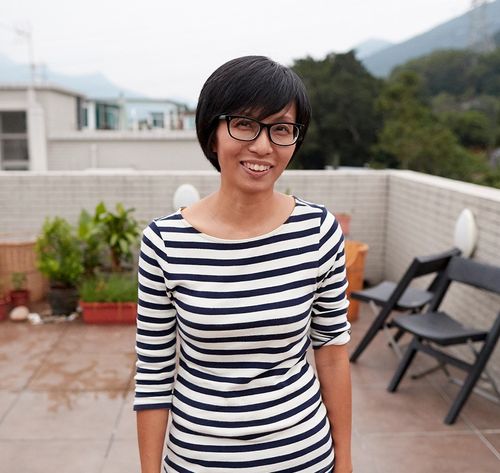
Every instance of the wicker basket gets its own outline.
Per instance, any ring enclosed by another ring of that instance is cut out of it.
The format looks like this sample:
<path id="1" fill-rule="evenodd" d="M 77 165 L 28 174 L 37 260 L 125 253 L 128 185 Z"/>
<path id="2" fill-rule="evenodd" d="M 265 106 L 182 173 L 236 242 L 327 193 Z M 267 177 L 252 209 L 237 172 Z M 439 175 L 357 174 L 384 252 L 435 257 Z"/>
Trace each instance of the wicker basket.
<path id="1" fill-rule="evenodd" d="M 366 255 L 369 248 L 367 244 L 359 241 L 346 240 L 345 243 L 346 267 L 347 277 L 349 286 L 348 287 L 347 293 L 350 303 L 348 311 L 348 320 L 351 322 L 358 320 L 359 308 L 359 302 L 350 298 L 350 292 L 362 289 L 363 285 Z"/>
<path id="2" fill-rule="evenodd" d="M 36 269 L 36 262 L 35 245 L 36 235 L 25 233 L 0 233 L 0 284 L 6 296 L 12 288 L 11 273 L 18 272 L 24 272 L 26 275 L 26 287 L 30 292 L 30 298 L 31 302 L 37 302 L 44 299 L 49 287 L 49 281 Z"/>

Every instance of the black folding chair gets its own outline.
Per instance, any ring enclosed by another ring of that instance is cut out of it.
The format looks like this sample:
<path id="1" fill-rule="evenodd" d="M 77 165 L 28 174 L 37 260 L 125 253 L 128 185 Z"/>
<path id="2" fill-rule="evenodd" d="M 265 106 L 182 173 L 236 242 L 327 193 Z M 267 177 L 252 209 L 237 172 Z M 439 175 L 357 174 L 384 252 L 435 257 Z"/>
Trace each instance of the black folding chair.
<path id="1" fill-rule="evenodd" d="M 427 312 L 416 317 L 402 315 L 394 318 L 393 322 L 394 326 L 413 335 L 412 339 L 388 387 L 389 392 L 395 391 L 417 352 L 421 351 L 437 359 L 443 369 L 447 363 L 467 372 L 468 374 L 461 388 L 444 420 L 445 424 L 453 424 L 479 379 L 482 377 L 490 383 L 497 400 L 500 400 L 500 393 L 492 376 L 488 373 L 486 366 L 500 335 L 500 311 L 489 330 L 482 330 L 463 325 L 446 313 L 438 311 L 440 305 L 451 283 L 458 282 L 500 295 L 500 267 L 490 265 L 459 257 L 453 257 L 439 283 L 435 298 L 431 301 Z M 432 345 L 438 345 L 443 347 L 467 344 L 474 354 L 475 361 L 470 363 L 437 349 Z M 481 350 L 476 350 L 473 342 L 482 342 Z"/>
<path id="2" fill-rule="evenodd" d="M 392 324 L 388 319 L 392 311 L 401 311 L 413 313 L 418 313 L 427 304 L 431 301 L 434 296 L 440 278 L 452 257 L 460 254 L 459 248 L 454 248 L 445 252 L 433 255 L 415 258 L 407 269 L 400 281 L 396 283 L 389 281 L 385 281 L 371 288 L 360 291 L 353 291 L 350 297 L 370 304 L 377 316 L 350 357 L 350 362 L 356 362 L 358 358 L 376 336 L 380 330 L 384 330 L 389 340 L 389 344 L 401 359 L 402 354 L 397 343 L 404 331 L 398 330 L 394 337 L 390 331 Z M 410 287 L 411 282 L 416 278 L 434 273 L 436 275 L 426 290 Z"/>

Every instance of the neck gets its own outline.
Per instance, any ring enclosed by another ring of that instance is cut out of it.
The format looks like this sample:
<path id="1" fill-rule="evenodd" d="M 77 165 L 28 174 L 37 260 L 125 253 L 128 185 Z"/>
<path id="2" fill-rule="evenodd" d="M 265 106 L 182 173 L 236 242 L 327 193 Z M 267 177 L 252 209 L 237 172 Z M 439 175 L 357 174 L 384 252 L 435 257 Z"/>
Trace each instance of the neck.
<path id="1" fill-rule="evenodd" d="M 217 220 L 226 222 L 228 225 L 240 227 L 251 227 L 262 223 L 263 215 L 269 215 L 269 212 L 276 208 L 281 199 L 279 194 L 272 189 L 268 192 L 248 194 L 227 190 L 221 187 L 218 191 L 212 194 L 212 217 Z"/>

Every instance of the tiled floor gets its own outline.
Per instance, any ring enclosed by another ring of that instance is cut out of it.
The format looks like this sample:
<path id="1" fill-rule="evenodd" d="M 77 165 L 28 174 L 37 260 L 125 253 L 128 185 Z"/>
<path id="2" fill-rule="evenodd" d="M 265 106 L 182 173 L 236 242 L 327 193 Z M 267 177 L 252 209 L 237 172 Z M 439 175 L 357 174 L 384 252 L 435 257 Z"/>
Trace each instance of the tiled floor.
<path id="1" fill-rule="evenodd" d="M 133 326 L 89 326 L 77 319 L 73 322 L 38 326 L 7 321 L 0 323 L 0 472 L 8 473 L 140 473 L 135 426 L 135 415 L 132 410 L 135 330 Z M 386 391 L 386 386 L 398 361 L 381 334 L 352 367 L 353 391 L 353 449 L 355 473 L 450 473 L 454 472 L 487 473 L 500 471 L 500 407 L 476 395 L 471 397 L 455 425 L 446 426 L 443 420 L 457 387 L 448 383 L 442 374 L 436 373 L 419 380 L 404 379 L 397 393 L 391 394 Z M 353 327 L 353 348 L 371 319 L 371 313 L 365 309 Z M 429 362 L 422 354 L 414 362 L 414 372 L 429 366 Z"/>

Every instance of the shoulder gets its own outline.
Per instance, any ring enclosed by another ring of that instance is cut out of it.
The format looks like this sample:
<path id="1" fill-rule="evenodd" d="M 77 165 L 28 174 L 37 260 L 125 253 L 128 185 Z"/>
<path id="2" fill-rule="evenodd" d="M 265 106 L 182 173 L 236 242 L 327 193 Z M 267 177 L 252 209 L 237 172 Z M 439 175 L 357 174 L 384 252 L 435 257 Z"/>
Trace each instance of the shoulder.
<path id="1" fill-rule="evenodd" d="M 153 218 L 142 230 L 142 238 L 147 240 L 156 246 L 163 246 L 164 239 L 163 234 L 170 229 L 180 226 L 180 221 L 183 217 L 178 210 L 169 214 L 162 216 Z"/>
<path id="2" fill-rule="evenodd" d="M 296 197 L 297 204 L 300 208 L 302 214 L 306 214 L 310 215 L 315 218 L 321 234 L 325 234 L 332 230 L 335 231 L 339 225 L 335 216 L 324 204 L 312 202 L 298 197 Z"/>

